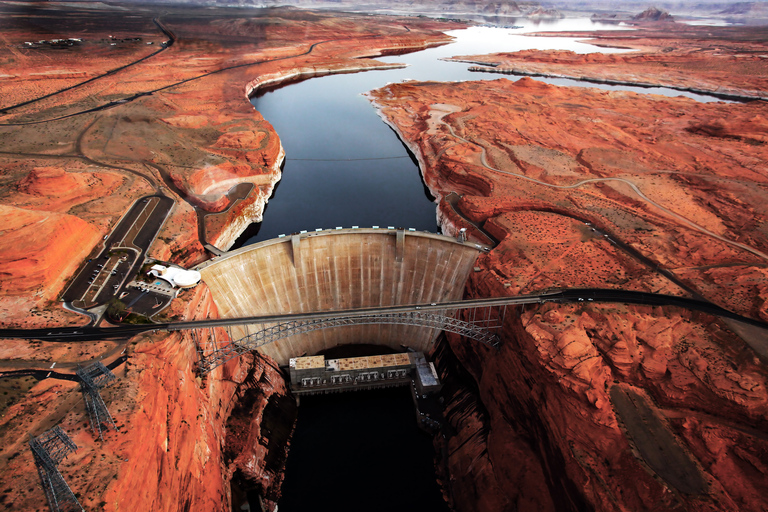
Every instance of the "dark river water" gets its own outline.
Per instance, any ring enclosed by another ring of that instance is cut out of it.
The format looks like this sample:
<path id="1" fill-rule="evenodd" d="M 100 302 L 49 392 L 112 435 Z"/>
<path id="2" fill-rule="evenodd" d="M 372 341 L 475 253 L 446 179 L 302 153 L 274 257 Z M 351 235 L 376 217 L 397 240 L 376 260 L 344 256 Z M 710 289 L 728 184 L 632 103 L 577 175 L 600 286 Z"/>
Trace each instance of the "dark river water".
<path id="1" fill-rule="evenodd" d="M 617 29 L 615 25 L 593 23 L 588 19 L 570 19 L 538 24 L 523 19 L 507 21 L 511 25 L 523 25 L 522 29 L 480 27 L 450 32 L 456 39 L 455 43 L 406 55 L 387 57 L 378 60 L 409 64 L 405 68 L 316 78 L 263 92 L 251 102 L 275 128 L 287 153 L 283 175 L 260 225 L 253 225 L 235 246 L 245 245 L 285 234 L 319 228 L 388 226 L 437 231 L 436 207 L 421 181 L 420 171 L 394 132 L 382 121 L 363 94 L 371 89 L 408 79 L 450 81 L 498 79 L 504 75 L 468 72 L 466 64 L 440 61 L 444 57 L 526 49 L 566 49 L 581 53 L 619 51 L 593 47 L 571 38 L 527 37 L 521 34 L 534 31 Z M 291 448 L 279 511 L 366 511 L 391 510 L 447 511 L 435 482 L 431 439 L 418 430 L 408 389 L 302 398 L 297 428 Z M 592 86 L 680 96 L 677 90 Z M 542 80 L 556 85 L 591 86 L 587 83 L 566 80 Z M 713 99 L 696 95 L 684 94 L 703 102 Z"/>
<path id="2" fill-rule="evenodd" d="M 526 20 L 512 20 L 523 29 L 480 27 L 448 32 L 457 39 L 454 43 L 406 55 L 380 58 L 382 62 L 405 63 L 407 68 L 321 77 L 266 91 L 252 99 L 252 103 L 275 128 L 287 153 L 283 176 L 266 210 L 263 223 L 254 226 L 237 242 L 236 247 L 294 232 L 319 228 L 389 226 L 433 231 L 437 229 L 435 204 L 422 184 L 419 170 L 396 135 L 379 117 L 363 93 L 390 83 L 409 79 L 447 81 L 516 78 L 497 74 L 469 72 L 467 64 L 440 61 L 445 57 L 535 48 L 548 49 L 568 49 L 579 53 L 615 51 L 581 43 L 572 38 L 550 37 L 529 37 L 520 34 L 533 31 L 616 29 L 616 25 L 593 23 L 587 19 L 567 19 L 538 25 Z M 681 92 L 659 88 L 618 87 L 623 90 L 679 96 Z M 545 79 L 547 83 L 585 87 L 590 84 L 571 80 Z M 702 101 L 711 101 L 707 96 L 684 94 Z M 616 87 L 591 85 L 604 88 Z"/>
<path id="3" fill-rule="evenodd" d="M 449 512 L 449 508 L 443 500 L 435 478 L 431 437 L 417 427 L 413 404 L 408 387 L 320 396 L 301 397 L 297 427 L 291 442 L 291 451 L 287 461 L 283 495 L 278 506 L 280 512 L 362 512 L 418 511 L 423 512 Z"/>

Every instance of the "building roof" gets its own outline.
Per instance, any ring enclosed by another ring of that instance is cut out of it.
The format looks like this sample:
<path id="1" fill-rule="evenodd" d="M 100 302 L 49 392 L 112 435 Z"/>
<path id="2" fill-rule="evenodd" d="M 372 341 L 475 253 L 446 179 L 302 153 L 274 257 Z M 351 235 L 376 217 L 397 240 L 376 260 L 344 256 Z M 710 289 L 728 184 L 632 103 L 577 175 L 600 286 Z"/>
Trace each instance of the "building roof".
<path id="1" fill-rule="evenodd" d="M 336 359 L 330 359 L 326 361 L 323 356 L 311 356 L 295 358 L 291 358 L 289 362 L 291 368 L 298 370 L 303 370 L 319 368 L 327 368 L 334 371 L 339 371 L 360 370 L 364 369 L 401 366 L 408 366 L 412 364 L 412 359 L 407 352 L 392 354 Z"/>
<path id="2" fill-rule="evenodd" d="M 199 282 L 201 278 L 200 272 L 193 270 L 187 270 L 176 267 L 166 267 L 162 265 L 152 265 L 151 270 L 157 273 L 156 275 L 176 286 L 183 287 L 193 286 Z"/>
<path id="3" fill-rule="evenodd" d="M 294 368 L 298 370 L 303 370 L 317 368 L 325 368 L 325 361 L 324 356 L 307 356 L 309 357 L 291 358 L 289 362 L 291 368 Z"/>

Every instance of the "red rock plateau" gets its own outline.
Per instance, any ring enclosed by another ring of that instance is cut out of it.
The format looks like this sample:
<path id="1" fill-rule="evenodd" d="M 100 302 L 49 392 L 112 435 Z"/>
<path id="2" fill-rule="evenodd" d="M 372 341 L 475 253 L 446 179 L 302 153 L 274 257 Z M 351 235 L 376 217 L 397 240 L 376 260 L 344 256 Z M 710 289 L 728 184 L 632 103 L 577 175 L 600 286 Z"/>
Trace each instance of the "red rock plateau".
<path id="1" fill-rule="evenodd" d="M 526 78 L 449 84 L 417 82 L 390 85 L 369 94 L 383 116 L 419 158 L 425 182 L 438 199 L 444 232 L 466 227 L 480 241 L 487 241 L 475 225 L 500 242 L 489 254 L 481 256 L 467 289 L 471 297 L 511 296 L 561 288 L 598 287 L 700 296 L 742 314 L 765 321 L 768 295 L 766 212 L 768 109 L 764 103 L 699 103 L 693 100 L 597 89 L 559 87 Z M 478 388 L 455 389 L 446 414 L 457 434 L 438 443 L 447 498 L 458 511 L 543 510 L 702 510 L 765 511 L 768 470 L 768 396 L 766 380 L 764 332 L 752 333 L 741 324 L 668 307 L 647 307 L 586 303 L 529 307 L 507 315 L 500 350 L 472 346 L 451 335 L 449 345 Z M 582 61 L 625 62 L 623 58 L 526 53 L 523 65 L 568 68 L 572 76 L 582 74 Z M 758 80 L 733 73 L 720 77 L 722 88 L 765 91 Z M 650 82 L 644 71 L 662 65 L 660 60 L 624 68 Z M 738 47 L 727 29 L 706 46 Z M 696 87 L 698 74 L 691 72 L 684 84 Z M 462 196 L 458 201 L 446 198 L 452 191 Z M 571 63 L 552 64 L 556 56 Z M 671 43 L 649 39 L 656 46 Z"/>
<path id="2" fill-rule="evenodd" d="M 567 78 L 602 83 L 636 85 L 648 87 L 661 86 L 687 91 L 720 94 L 725 97 L 742 98 L 768 98 L 768 63 L 766 37 L 768 30 L 765 26 L 749 27 L 717 28 L 687 25 L 669 22 L 649 23 L 639 23 L 635 30 L 597 32 L 589 35 L 595 37 L 586 41 L 600 46 L 633 49 L 632 53 L 601 53 L 579 54 L 568 51 L 539 51 L 533 50 L 477 56 L 457 56 L 452 59 L 483 65 L 472 69 L 508 74 Z M 556 33 L 561 36 L 583 37 L 584 33 Z M 545 37 L 550 34 L 535 35 Z"/>
<path id="3" fill-rule="evenodd" d="M 278 135 L 246 99 L 257 87 L 318 75 L 392 66 L 364 58 L 444 43 L 449 39 L 437 28 L 456 28 L 456 24 L 410 18 L 375 19 L 367 16 L 322 14 L 281 8 L 236 15 L 226 10 L 169 8 L 153 23 L 154 12 L 133 6 L 134 15 L 127 19 L 116 9 L 81 9 L 38 3 L 30 12 L 12 4 L 2 4 L 6 13 L 0 22 L 4 36 L 0 61 L 0 128 L 4 174 L 2 193 L 7 203 L 25 209 L 66 214 L 86 221 L 104 235 L 137 197 L 157 190 L 172 195 L 179 201 L 149 255 L 187 265 L 204 260 L 204 242 L 227 250 L 250 222 L 258 220 L 279 176 L 283 153 Z M 225 212 L 232 205 L 227 192 L 244 183 L 252 191 L 223 222 L 204 223 L 205 214 Z M 55 276 L 58 281 L 38 281 L 47 298 L 55 298 L 68 274 Z M 3 281 L 25 275 L 21 262 Z M 6 323 L 21 321 L 27 316 L 22 309 L 20 315 L 4 317 Z M 62 48 L 50 41 L 78 40 Z M 83 243 L 86 253 L 96 244 Z M 66 15 L 66 25 L 55 21 Z M 50 193 L 65 188 L 63 195 Z M 59 307 L 40 303 L 41 308 Z"/>
<path id="4" fill-rule="evenodd" d="M 366 57 L 400 53 L 449 41 L 441 31 L 462 25 L 425 19 L 321 13 L 291 9 L 239 10 L 163 6 L 162 15 L 141 6 L 130 6 L 130 12 L 101 4 L 82 7 L 66 4 L 0 3 L 0 153 L 3 236 L 0 240 L 0 309 L 4 326 L 34 327 L 85 323 L 85 318 L 62 309 L 56 297 L 83 259 L 99 252 L 101 239 L 139 197 L 159 191 L 177 201 L 149 255 L 186 266 L 205 260 L 204 242 L 227 249 L 251 220 L 258 220 L 279 176 L 283 154 L 279 137 L 247 100 L 256 88 L 323 74 L 391 67 Z M 65 478 L 87 510 L 170 511 L 176 510 L 227 511 L 240 505 L 229 484 L 234 480 L 241 491 L 255 491 L 269 511 L 279 497 L 282 467 L 294 418 L 282 379 L 270 361 L 256 357 L 231 362 L 201 380 L 194 371 L 198 348 L 189 336 L 156 334 L 134 338 L 131 342 L 48 343 L 4 341 L 0 356 L 0 371 L 33 368 L 73 373 L 76 364 L 101 359 L 107 364 L 126 352 L 129 361 L 115 370 L 120 378 L 103 396 L 121 431 L 108 431 L 103 442 L 94 440 L 76 383 L 49 379 L 32 386 L 26 377 L 3 379 L 0 462 L 3 474 L 0 502 L 5 510 L 25 511 L 43 508 L 44 497 L 26 441 L 59 423 L 81 448 L 59 466 Z M 166 320 L 216 317 L 217 313 L 205 286 L 182 293 L 162 315 Z"/>

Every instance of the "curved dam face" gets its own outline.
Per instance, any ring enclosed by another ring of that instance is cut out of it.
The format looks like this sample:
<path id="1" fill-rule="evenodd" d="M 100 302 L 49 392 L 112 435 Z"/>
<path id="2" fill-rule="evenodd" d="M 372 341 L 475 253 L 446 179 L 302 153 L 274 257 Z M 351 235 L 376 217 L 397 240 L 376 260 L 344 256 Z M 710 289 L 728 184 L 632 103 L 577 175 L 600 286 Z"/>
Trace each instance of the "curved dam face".
<path id="1" fill-rule="evenodd" d="M 461 300 L 464 287 L 476 259 L 487 247 L 469 242 L 459 242 L 454 238 L 430 233 L 388 229 L 347 229 L 310 232 L 266 241 L 236 250 L 197 267 L 210 290 L 222 318 L 321 311 Z M 384 345 L 397 349 L 403 345 L 421 351 L 428 351 L 439 332 L 432 328 L 386 324 L 335 327 L 296 335 L 263 346 L 259 349 L 283 366 L 292 356 L 310 355 L 338 345 L 363 343 Z M 265 327 L 261 325 L 231 328 L 235 340 Z"/>

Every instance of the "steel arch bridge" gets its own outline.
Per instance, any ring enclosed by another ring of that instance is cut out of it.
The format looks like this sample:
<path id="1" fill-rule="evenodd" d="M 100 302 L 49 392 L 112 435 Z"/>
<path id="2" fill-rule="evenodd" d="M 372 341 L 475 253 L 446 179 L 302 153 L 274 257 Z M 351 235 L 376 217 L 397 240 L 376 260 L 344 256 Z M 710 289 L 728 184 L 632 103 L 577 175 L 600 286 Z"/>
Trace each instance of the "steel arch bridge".
<path id="1" fill-rule="evenodd" d="M 341 316 L 329 318 L 294 320 L 274 324 L 236 340 L 217 343 L 215 339 L 215 332 L 211 329 L 211 351 L 205 355 L 198 330 L 192 332 L 197 344 L 201 348 L 199 367 L 201 373 L 206 374 L 219 366 L 236 357 L 270 343 L 299 334 L 325 329 L 345 326 L 381 324 L 419 326 L 455 333 L 497 348 L 500 339 L 488 329 L 501 326 L 491 324 L 492 320 L 488 319 L 477 321 L 463 321 L 447 315 L 425 311 L 404 311 L 406 312 L 379 313 L 357 316 Z"/>

